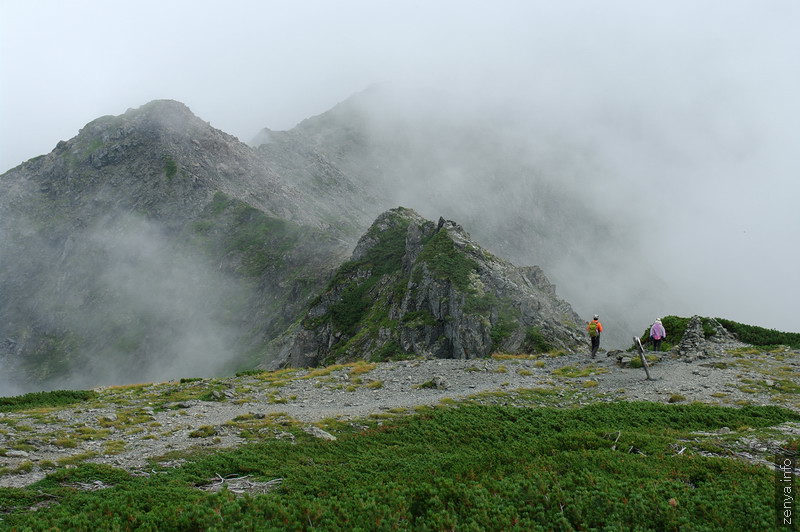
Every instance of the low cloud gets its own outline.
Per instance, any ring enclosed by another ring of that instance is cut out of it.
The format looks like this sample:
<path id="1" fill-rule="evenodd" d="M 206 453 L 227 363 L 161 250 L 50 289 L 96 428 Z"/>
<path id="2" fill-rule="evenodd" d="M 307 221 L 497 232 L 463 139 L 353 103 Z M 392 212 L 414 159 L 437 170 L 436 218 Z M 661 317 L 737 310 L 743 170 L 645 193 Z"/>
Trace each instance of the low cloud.
<path id="1" fill-rule="evenodd" d="M 46 242 L 29 235 L 26 241 L 26 254 L 40 263 L 36 286 L 29 286 L 26 322 L 16 329 L 4 332 L 20 344 L 27 328 L 36 326 L 62 353 L 47 359 L 47 365 L 59 368 L 54 374 L 39 373 L 47 388 L 83 388 L 101 385 L 161 381 L 184 377 L 207 377 L 217 375 L 240 353 L 244 326 L 237 319 L 241 304 L 248 296 L 246 287 L 212 266 L 196 251 L 191 251 L 157 224 L 132 214 L 106 218 L 85 230 L 71 233 L 65 241 Z M 40 389 L 41 382 L 33 385 L 1 383 L 0 396 L 28 388 Z M 5 374 L 23 362 L 7 354 L 3 360 Z"/>

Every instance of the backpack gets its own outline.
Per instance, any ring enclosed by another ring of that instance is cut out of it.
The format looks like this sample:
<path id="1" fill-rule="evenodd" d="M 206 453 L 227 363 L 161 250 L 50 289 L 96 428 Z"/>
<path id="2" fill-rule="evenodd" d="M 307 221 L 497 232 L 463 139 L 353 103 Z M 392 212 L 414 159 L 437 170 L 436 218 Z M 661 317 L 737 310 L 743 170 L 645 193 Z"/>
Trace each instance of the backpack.
<path id="1" fill-rule="evenodd" d="M 588 327 L 589 335 L 590 337 L 594 337 L 598 336 L 599 332 L 598 331 L 598 322 L 594 321 L 590 322 L 589 321 Z"/>

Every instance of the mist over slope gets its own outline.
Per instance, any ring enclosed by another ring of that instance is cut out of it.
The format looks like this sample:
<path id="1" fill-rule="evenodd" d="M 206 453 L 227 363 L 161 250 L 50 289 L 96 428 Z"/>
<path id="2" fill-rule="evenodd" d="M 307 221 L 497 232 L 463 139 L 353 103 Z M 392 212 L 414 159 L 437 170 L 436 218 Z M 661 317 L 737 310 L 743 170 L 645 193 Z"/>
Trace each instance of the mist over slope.
<path id="1" fill-rule="evenodd" d="M 35 158 L 0 176 L 3 192 L 0 198 L 0 315 L 0 395 L 28 390 L 158 380 L 195 375 L 209 376 L 256 363 L 262 343 L 284 329 L 348 251 L 359 227 L 357 206 L 349 210 L 349 218 L 336 217 L 335 226 L 328 222 L 332 201 L 304 194 L 290 185 L 246 145 L 195 117 L 185 105 L 171 101 L 156 101 L 119 116 L 100 118 L 88 124 L 74 139 L 60 142 L 50 154 Z"/>
<path id="2" fill-rule="evenodd" d="M 432 218 L 443 216 L 462 223 L 483 247 L 519 265 L 540 265 L 556 283 L 560 292 L 586 320 L 598 312 L 606 323 L 608 345 L 624 346 L 643 321 L 652 320 L 675 302 L 668 291 L 652 291 L 650 285 L 661 284 L 632 210 L 607 201 L 606 167 L 592 153 L 549 128 L 545 116 L 539 125 L 513 107 L 493 106 L 439 91 L 401 90 L 375 86 L 352 97 L 327 112 L 305 120 L 288 132 L 262 132 L 253 142 L 266 157 L 300 146 L 311 146 L 377 197 L 376 212 L 402 204 Z"/>

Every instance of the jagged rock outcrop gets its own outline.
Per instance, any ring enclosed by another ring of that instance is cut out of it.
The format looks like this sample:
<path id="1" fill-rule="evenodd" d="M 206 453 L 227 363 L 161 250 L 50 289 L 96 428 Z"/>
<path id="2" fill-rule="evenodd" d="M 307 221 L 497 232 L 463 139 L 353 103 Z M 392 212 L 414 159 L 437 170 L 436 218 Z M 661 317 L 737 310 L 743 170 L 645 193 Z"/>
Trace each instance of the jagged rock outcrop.
<path id="1" fill-rule="evenodd" d="M 705 318 L 695 315 L 690 318 L 687 328 L 679 344 L 675 349 L 678 355 L 689 360 L 701 359 L 709 356 L 722 354 L 727 350 L 745 345 L 729 332 L 714 318 Z"/>
<path id="2" fill-rule="evenodd" d="M 357 244 L 350 260 L 339 269 L 325 291 L 317 297 L 303 320 L 279 342 L 273 345 L 273 355 L 262 364 L 266 367 L 291 366 L 308 366 L 355 359 L 381 360 L 409 356 L 468 359 L 488 356 L 494 352 L 542 351 L 555 348 L 574 350 L 584 346 L 579 317 L 567 303 L 555 298 L 555 288 L 538 267 L 519 268 L 478 247 L 458 223 L 441 219 L 437 225 L 404 207 L 381 214 Z"/>

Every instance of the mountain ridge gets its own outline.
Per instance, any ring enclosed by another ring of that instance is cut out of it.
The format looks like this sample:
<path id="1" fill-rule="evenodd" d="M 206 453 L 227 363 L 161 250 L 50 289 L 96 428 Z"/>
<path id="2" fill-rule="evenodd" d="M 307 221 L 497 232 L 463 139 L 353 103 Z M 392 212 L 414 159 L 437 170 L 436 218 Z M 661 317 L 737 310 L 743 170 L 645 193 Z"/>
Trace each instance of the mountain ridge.
<path id="1" fill-rule="evenodd" d="M 264 347 L 295 320 L 343 259 L 362 234 L 365 221 L 382 203 L 360 179 L 354 179 L 319 146 L 298 144 L 294 133 L 275 132 L 268 143 L 254 149 L 196 117 L 186 105 L 172 100 L 157 100 L 117 116 L 104 116 L 87 123 L 73 139 L 59 142 L 52 152 L 27 162 L 0 176 L 6 191 L 0 199 L 1 289 L 10 296 L 0 304 L 4 342 L 0 355 L 6 374 L 27 386 L 86 387 L 96 378 L 121 383 L 128 379 L 151 380 L 159 375 L 176 376 L 191 368 L 205 375 L 255 365 L 264 354 Z M 464 334 L 480 330 L 480 355 L 489 355 L 490 329 L 480 323 L 497 319 L 484 301 L 484 317 L 463 328 Z M 531 278 L 544 277 L 530 269 Z"/>
<path id="2" fill-rule="evenodd" d="M 468 117 L 436 115 L 436 99 L 423 106 L 431 115 L 430 134 L 415 117 L 372 117 L 362 101 L 383 105 L 382 91 L 374 88 L 284 132 L 266 132 L 259 146 L 253 148 L 195 116 L 184 103 L 159 99 L 117 116 L 103 116 L 88 123 L 74 138 L 59 142 L 51 153 L 29 160 L 0 176 L 0 291 L 0 334 L 7 339 L 0 347 L 0 388 L 19 382 L 25 386 L 86 386 L 86 378 L 153 379 L 161 372 L 177 377 L 184 368 L 205 368 L 203 373 L 231 372 L 262 363 L 268 346 L 297 322 L 376 218 L 405 193 L 444 219 L 453 218 L 477 235 L 473 244 L 523 264 L 540 264 L 523 275 L 547 284 L 559 267 L 589 271 L 580 282 L 594 283 L 609 265 L 606 254 L 597 254 L 598 270 L 586 263 L 601 244 L 586 244 L 604 232 L 602 223 L 584 234 L 583 226 L 598 218 L 583 212 L 580 203 L 560 203 L 556 183 L 544 178 L 516 143 L 502 151 L 504 140 Z M 613 316 L 604 341 L 613 344 L 614 335 L 628 339 L 627 327 Z M 483 336 L 498 328 L 498 315 L 489 314 L 490 330 L 477 322 L 471 327 Z M 427 316 L 398 322 L 400 330 L 411 324 L 425 331 Z M 478 186 L 458 192 L 459 185 L 473 176 Z M 559 282 L 561 292 L 577 293 L 576 286 Z M 511 166 L 497 166 L 498 156 L 511 160 Z M 389 129 L 376 129 L 375 122 L 387 119 Z M 595 286 L 613 288 L 616 280 L 609 279 Z M 57 380 L 66 373 L 77 379 Z M 487 353 L 485 338 L 479 351 Z"/>

